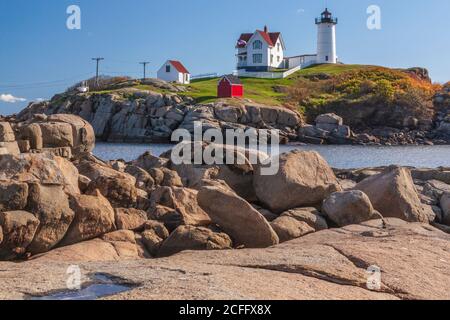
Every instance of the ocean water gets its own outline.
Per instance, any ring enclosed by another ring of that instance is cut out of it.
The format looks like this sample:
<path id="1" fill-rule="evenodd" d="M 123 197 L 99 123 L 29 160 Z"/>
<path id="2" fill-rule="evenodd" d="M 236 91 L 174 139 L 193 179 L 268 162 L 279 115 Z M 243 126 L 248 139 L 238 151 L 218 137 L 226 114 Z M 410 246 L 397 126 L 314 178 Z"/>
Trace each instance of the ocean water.
<path id="1" fill-rule="evenodd" d="M 450 167 L 450 146 L 334 146 L 316 146 L 310 145 L 306 146 L 292 145 L 280 146 L 280 153 L 286 152 L 297 149 L 304 150 L 313 150 L 319 152 L 328 162 L 333 167 L 342 169 L 371 167 L 393 165 L 409 166 L 424 168 Z M 173 145 L 167 144 L 140 144 L 118 143 L 97 143 L 94 154 L 104 160 L 113 160 L 122 159 L 128 161 L 134 160 L 142 154 L 149 151 L 158 156 L 164 152 L 173 148 Z"/>

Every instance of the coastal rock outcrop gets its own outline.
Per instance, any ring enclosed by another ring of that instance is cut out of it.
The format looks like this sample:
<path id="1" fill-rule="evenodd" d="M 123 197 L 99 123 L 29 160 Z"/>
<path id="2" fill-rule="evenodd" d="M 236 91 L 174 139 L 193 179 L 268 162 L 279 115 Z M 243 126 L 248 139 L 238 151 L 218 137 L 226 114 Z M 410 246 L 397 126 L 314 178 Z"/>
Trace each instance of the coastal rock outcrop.
<path id="1" fill-rule="evenodd" d="M 30 296 L 41 296 L 51 292 L 66 291 L 67 269 L 68 263 L 77 263 L 83 271 L 94 269 L 96 273 L 110 274 L 140 286 L 130 288 L 129 292 L 110 296 L 111 300 L 136 299 L 178 299 L 182 300 L 233 299 L 237 297 L 250 300 L 291 299 L 305 300 L 328 299 L 344 300 L 351 299 L 411 300 L 420 299 L 449 299 L 450 276 L 447 271 L 450 258 L 448 247 L 450 236 L 426 224 L 408 223 L 397 219 L 387 218 L 388 229 L 381 229 L 381 221 L 377 220 L 333 230 L 325 230 L 266 249 L 248 249 L 228 251 L 187 251 L 167 258 L 142 260 L 137 256 L 123 260 L 110 242 L 98 239 L 55 250 L 34 260 L 21 264 L 0 262 L 0 268 L 8 271 L 8 276 L 1 281 L 0 299 L 24 299 Z M 369 266 L 377 266 L 382 273 L 381 282 L 374 282 L 374 286 L 367 287 Z"/>
<path id="2" fill-rule="evenodd" d="M 177 129 L 184 129 L 193 132 L 195 121 L 202 122 L 203 130 L 210 128 L 222 130 L 233 128 L 247 129 L 251 128 L 264 129 L 280 129 L 283 137 L 295 137 L 297 128 L 301 123 L 301 116 L 296 112 L 288 109 L 275 106 L 267 106 L 243 101 L 238 105 L 231 105 L 224 101 L 207 104 L 195 104 L 192 98 L 184 95 L 179 95 L 175 92 L 161 93 L 131 88 L 125 88 L 110 93 L 98 94 L 71 94 L 57 95 L 49 102 L 34 103 L 17 115 L 19 121 L 27 121 L 37 113 L 42 113 L 51 116 L 61 114 L 73 114 L 79 116 L 92 125 L 96 137 L 102 140 L 114 142 L 122 141 L 131 142 L 169 142 L 173 131 Z"/>
<path id="3" fill-rule="evenodd" d="M 441 230 L 447 230 L 448 219 L 446 195 L 450 188 L 445 182 L 448 169 L 413 169 L 414 181 L 406 168 L 372 168 L 348 171 L 331 169 L 323 158 L 316 153 L 298 151 L 282 154 L 274 175 L 264 175 L 262 160 L 268 160 L 268 155 L 254 151 L 206 143 L 201 145 L 201 152 L 218 146 L 223 152 L 223 156 L 233 160 L 225 165 L 189 164 L 175 165 L 168 153 L 156 157 L 147 152 L 135 161 L 128 162 L 121 160 L 105 162 L 88 153 L 90 142 L 85 146 L 73 146 L 75 154 L 72 158 L 59 157 L 50 152 L 10 154 L 0 155 L 0 230 L 0 260 L 32 259 L 41 254 L 50 259 L 80 259 L 84 261 L 115 261 L 166 256 L 188 250 L 217 250 L 239 248 L 265 248 L 323 232 L 330 227 L 341 226 L 355 223 L 362 224 L 378 215 L 375 210 L 387 217 L 394 215 L 408 221 L 430 222 Z M 57 141 L 70 144 L 70 136 L 65 124 L 43 129 L 54 133 L 54 146 Z M 231 120 L 239 111 L 229 109 L 220 116 Z M 10 135 L 9 129 L 3 129 L 4 136 Z M 346 192 L 341 192 L 341 181 L 345 186 Z M 265 117 L 276 117 L 271 113 Z"/>

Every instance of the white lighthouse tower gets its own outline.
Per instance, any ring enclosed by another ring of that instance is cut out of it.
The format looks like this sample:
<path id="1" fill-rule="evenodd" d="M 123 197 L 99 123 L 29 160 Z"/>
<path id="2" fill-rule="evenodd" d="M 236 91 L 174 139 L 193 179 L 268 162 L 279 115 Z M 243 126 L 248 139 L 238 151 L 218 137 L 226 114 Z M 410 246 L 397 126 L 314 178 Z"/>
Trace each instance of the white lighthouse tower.
<path id="1" fill-rule="evenodd" d="M 336 64 L 338 59 L 337 55 L 336 46 L 336 26 L 338 22 L 338 18 L 333 18 L 332 14 L 326 8 L 320 18 L 316 18 L 316 25 L 318 26 L 317 63 L 320 64 L 328 63 L 332 64 Z"/>

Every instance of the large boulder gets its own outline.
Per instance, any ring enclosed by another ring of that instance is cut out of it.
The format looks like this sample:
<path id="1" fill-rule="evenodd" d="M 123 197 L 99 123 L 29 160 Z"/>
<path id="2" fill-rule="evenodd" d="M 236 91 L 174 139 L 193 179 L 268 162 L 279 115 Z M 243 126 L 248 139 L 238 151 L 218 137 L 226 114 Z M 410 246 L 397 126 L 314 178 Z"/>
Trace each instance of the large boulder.
<path id="1" fill-rule="evenodd" d="M 10 211 L 8 212 L 0 212 L 0 238 L 0 259 L 2 260 L 14 258 L 23 255 L 28 247 L 31 243 L 34 237 L 40 222 L 33 214 L 23 211 Z M 1 237 L 3 234 L 3 242 Z"/>
<path id="2" fill-rule="evenodd" d="M 443 215 L 442 219 L 442 223 L 450 226 L 450 193 L 447 192 L 443 194 L 440 201 L 440 205 L 442 210 Z"/>
<path id="3" fill-rule="evenodd" d="M 155 180 L 153 178 L 148 172 L 141 168 L 133 165 L 128 165 L 127 167 L 126 165 L 124 172 L 127 173 L 132 176 L 136 179 L 136 187 L 145 190 L 149 190 L 149 191 L 154 188 L 155 184 Z"/>
<path id="4" fill-rule="evenodd" d="M 3 168 L 0 172 L 0 180 L 4 181 L 13 180 L 28 183 L 37 183 L 49 185 L 61 185 L 69 192 L 79 192 L 78 185 L 78 178 L 76 168 L 68 161 L 59 157 L 41 154 L 22 154 L 17 156 L 7 155 L 0 156 L 0 168 Z"/>
<path id="5" fill-rule="evenodd" d="M 207 228 L 190 226 L 180 226 L 162 243 L 157 256 L 166 257 L 185 250 L 215 250 L 232 249 L 232 242 L 229 236 L 223 233 L 219 233 Z"/>
<path id="6" fill-rule="evenodd" d="M 192 189 L 176 187 L 158 187 L 151 195 L 150 199 L 152 203 L 151 215 L 154 219 L 165 222 L 164 217 L 169 219 L 167 227 L 171 229 L 180 225 L 205 226 L 211 225 L 211 220 L 207 213 L 198 205 L 197 198 L 198 191 Z"/>
<path id="7" fill-rule="evenodd" d="M 431 208 L 422 204 L 416 190 L 409 169 L 398 167 L 390 167 L 380 174 L 369 177 L 356 185 L 354 190 L 359 190 L 365 193 L 369 198 L 374 208 L 378 211 L 385 217 L 395 217 L 410 222 L 431 222 L 434 218 Z"/>
<path id="8" fill-rule="evenodd" d="M 245 200 L 241 198 L 233 191 L 223 186 L 206 186 L 200 189 L 198 196 L 199 205 L 205 210 L 215 224 L 219 225 L 222 230 L 231 236 L 236 246 L 242 245 L 248 248 L 262 248 L 271 246 L 279 243 L 279 238 L 265 218 Z"/>
<path id="9" fill-rule="evenodd" d="M 15 137 L 14 133 L 11 126 L 9 122 L 0 122 L 0 142 L 13 142 L 16 140 Z"/>
<path id="10" fill-rule="evenodd" d="M 133 231 L 127 230 L 120 230 L 109 233 L 102 236 L 101 239 L 108 242 L 113 245 L 114 248 L 122 259 L 130 259 L 143 258 L 147 256 L 144 248 L 139 242 L 138 244 L 137 238 Z"/>
<path id="11" fill-rule="evenodd" d="M 43 141 L 42 131 L 40 126 L 36 123 L 31 124 L 20 127 L 19 132 L 20 130 L 20 135 L 22 139 L 29 141 L 30 145 L 30 148 L 34 150 L 40 150 L 42 149 L 44 144 Z"/>
<path id="12" fill-rule="evenodd" d="M 4 154 L 19 155 L 21 152 L 17 141 L 13 141 L 15 142 L 0 142 L 0 155 Z"/>
<path id="13" fill-rule="evenodd" d="M 25 208 L 27 203 L 28 195 L 28 184 L 14 181 L 7 181 L 9 182 L 4 181 L 0 181 L 0 211 L 21 210 Z"/>
<path id="14" fill-rule="evenodd" d="M 169 161 L 168 159 L 160 158 L 152 155 L 151 152 L 146 152 L 133 162 L 133 166 L 134 165 L 148 171 L 148 170 L 156 168 L 161 168 L 166 167 Z"/>
<path id="15" fill-rule="evenodd" d="M 275 213 L 281 213 L 287 210 L 300 207 L 315 206 L 321 204 L 322 201 L 333 192 L 340 191 L 340 186 L 334 173 L 325 160 L 316 152 L 297 151 L 299 150 L 279 155 L 279 171 L 273 175 L 263 175 L 260 166 L 254 177 L 254 185 L 257 197 L 263 203 Z"/>
<path id="16" fill-rule="evenodd" d="M 156 256 L 164 240 L 166 240 L 169 236 L 169 231 L 165 228 L 164 224 L 157 221 L 150 220 L 145 223 L 144 228 L 146 229 L 142 232 L 141 236 L 141 240 L 147 250 L 152 256 Z"/>
<path id="17" fill-rule="evenodd" d="M 287 211 L 277 218 L 270 224 L 279 237 L 281 243 L 304 236 L 311 233 L 327 229 L 328 227 L 327 223 L 325 220 L 315 208 L 300 208 Z"/>
<path id="18" fill-rule="evenodd" d="M 116 208 L 115 211 L 115 219 L 116 225 L 118 230 L 134 230 L 142 228 L 147 220 L 147 215 L 145 211 L 140 210 L 132 208 Z"/>
<path id="19" fill-rule="evenodd" d="M 79 183 L 79 173 L 77 168 L 71 162 L 64 158 L 60 157 L 53 157 L 54 160 L 59 168 L 63 174 L 66 182 L 63 187 L 67 194 L 80 194 Z"/>
<path id="20" fill-rule="evenodd" d="M 124 179 L 128 179 L 135 184 L 135 179 L 132 175 L 122 172 L 116 170 L 104 163 L 96 159 L 87 159 L 81 161 L 77 164 L 77 168 L 79 172 L 79 174 L 83 175 L 87 177 L 92 181 L 93 181 L 100 177 L 116 178 L 117 177 Z"/>
<path id="21" fill-rule="evenodd" d="M 57 123 L 61 123 L 70 124 L 72 131 L 72 153 L 75 155 L 92 152 L 95 146 L 95 138 L 94 131 L 91 125 L 85 120 L 78 116 L 70 114 L 56 114 L 52 115 L 49 115 L 47 120 L 51 122 Z"/>
<path id="22" fill-rule="evenodd" d="M 330 132 L 336 130 L 341 126 L 343 125 L 343 121 L 342 117 L 332 113 L 327 113 L 329 114 L 323 114 L 318 116 L 315 121 L 316 123 L 316 127 L 319 129 L 324 130 Z"/>
<path id="23" fill-rule="evenodd" d="M 61 245 L 65 246 L 92 239 L 115 230 L 115 215 L 114 210 L 106 198 L 97 190 L 93 195 L 75 195 L 70 197 L 70 205 L 75 213 L 75 217 L 61 244 Z"/>
<path id="24" fill-rule="evenodd" d="M 58 123 L 46 122 L 40 124 L 43 140 L 44 148 L 51 148 L 68 147 L 72 148 L 74 144 L 73 137 L 72 128 L 69 123 Z"/>
<path id="25" fill-rule="evenodd" d="M 119 176 L 113 177 L 101 176 L 94 180 L 90 183 L 88 188 L 86 192 L 88 194 L 95 194 L 98 189 L 102 194 L 105 197 L 110 201 L 113 207 L 117 207 L 128 208 L 136 206 L 137 203 L 138 193 L 137 189 L 135 185 L 135 179 L 131 179 L 127 177 Z"/>
<path id="26" fill-rule="evenodd" d="M 70 114 L 55 114 L 50 116 L 42 115 L 37 115 L 25 122 L 20 123 L 18 131 L 21 139 L 28 142 L 32 150 L 39 151 L 49 151 L 67 148 L 71 151 L 67 153 L 76 157 L 85 153 L 89 153 L 94 149 L 95 143 L 95 138 L 93 128 L 89 123 L 78 116 Z"/>
<path id="27" fill-rule="evenodd" d="M 201 181 L 205 179 L 223 180 L 240 196 L 248 201 L 253 202 L 257 201 L 253 185 L 253 174 L 257 165 L 270 157 L 266 153 L 256 150 L 248 149 L 240 147 L 213 143 L 194 144 L 190 143 L 182 143 L 177 146 L 177 150 L 173 150 L 176 155 L 181 148 L 185 152 L 191 152 L 191 164 L 180 164 L 176 165 L 171 162 L 171 168 L 178 172 L 185 186 L 196 189 L 201 188 Z M 202 152 L 211 156 L 210 161 L 205 161 L 202 163 L 198 163 L 194 156 L 197 150 Z M 188 156 L 183 153 L 183 157 Z"/>
<path id="28" fill-rule="evenodd" d="M 33 213 L 40 222 L 40 224 L 33 241 L 30 245 L 28 249 L 32 254 L 44 253 L 55 247 L 63 238 L 72 222 L 74 217 L 74 213 L 70 207 L 68 197 L 61 186 L 55 185 L 42 185 L 34 183 L 29 185 L 29 194 L 27 207 L 27 211 Z"/>
<path id="29" fill-rule="evenodd" d="M 374 210 L 369 198 L 364 192 L 357 190 L 352 190 L 354 191 L 338 192 L 334 193 L 324 201 L 322 210 L 327 216 L 332 221 L 338 226 L 341 227 L 354 224 L 358 224 L 370 220 L 373 216 Z"/>

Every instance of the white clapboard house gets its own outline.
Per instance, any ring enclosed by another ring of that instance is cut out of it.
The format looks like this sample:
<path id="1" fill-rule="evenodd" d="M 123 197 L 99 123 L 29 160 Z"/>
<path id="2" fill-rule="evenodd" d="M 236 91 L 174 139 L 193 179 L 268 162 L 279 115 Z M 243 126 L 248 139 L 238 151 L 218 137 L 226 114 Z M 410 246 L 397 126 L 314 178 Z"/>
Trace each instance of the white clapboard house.
<path id="1" fill-rule="evenodd" d="M 257 30 L 253 33 L 242 33 L 236 45 L 238 51 L 237 56 L 238 61 L 237 68 L 238 70 L 242 70 L 258 72 L 271 71 L 275 69 L 283 68 L 284 55 L 285 45 L 282 36 L 280 32 L 269 32 L 267 26 L 262 30 Z"/>
<path id="2" fill-rule="evenodd" d="M 189 84 L 190 82 L 191 74 L 187 69 L 180 61 L 174 60 L 169 60 L 164 63 L 157 73 L 157 78 L 168 82 L 172 82 L 182 84 Z"/>

